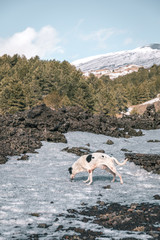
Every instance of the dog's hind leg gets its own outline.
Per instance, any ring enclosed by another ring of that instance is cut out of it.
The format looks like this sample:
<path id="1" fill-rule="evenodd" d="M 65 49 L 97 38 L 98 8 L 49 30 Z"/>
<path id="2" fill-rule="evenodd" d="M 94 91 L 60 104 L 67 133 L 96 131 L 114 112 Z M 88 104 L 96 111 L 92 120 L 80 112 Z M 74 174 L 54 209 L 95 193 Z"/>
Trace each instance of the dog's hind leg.
<path id="1" fill-rule="evenodd" d="M 102 165 L 101 169 L 103 169 L 112 174 L 113 176 L 113 180 L 110 182 L 114 182 L 116 177 L 116 174 L 113 170 L 112 168 L 112 170 L 108 167 L 104 165 Z M 114 170 L 116 171 L 115 168 Z"/>
<path id="2" fill-rule="evenodd" d="M 123 184 L 123 180 L 121 175 L 116 171 L 114 172 L 110 170 L 109 172 L 113 175 L 113 180 L 110 182 L 114 182 L 116 177 L 116 174 L 120 179 L 120 183 Z"/>
<path id="3" fill-rule="evenodd" d="M 123 180 L 121 175 L 116 171 L 116 173 L 115 173 L 120 179 L 120 183 L 123 184 Z"/>
<path id="4" fill-rule="evenodd" d="M 111 170 L 112 169 L 106 168 L 106 171 L 112 174 L 113 176 L 113 178 L 111 182 L 115 182 L 116 174 L 116 173 Z"/>
<path id="5" fill-rule="evenodd" d="M 113 175 L 113 178 L 111 182 L 115 182 L 116 174 L 113 172 L 110 173 Z"/>
<path id="6" fill-rule="evenodd" d="M 106 166 L 105 170 L 110 172 L 113 176 L 113 178 L 112 182 L 116 181 L 115 180 L 116 174 L 120 179 L 121 184 L 123 184 L 123 180 L 121 175 L 119 174 L 114 166 L 108 167 Z"/>

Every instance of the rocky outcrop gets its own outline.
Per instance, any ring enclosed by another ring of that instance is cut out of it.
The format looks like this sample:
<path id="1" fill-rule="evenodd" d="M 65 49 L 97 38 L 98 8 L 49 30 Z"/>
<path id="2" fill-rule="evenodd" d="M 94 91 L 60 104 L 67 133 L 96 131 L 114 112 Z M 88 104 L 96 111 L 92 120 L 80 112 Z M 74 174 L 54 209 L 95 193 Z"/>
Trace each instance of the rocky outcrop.
<path id="1" fill-rule="evenodd" d="M 156 154 L 148 154 L 132 153 L 125 153 L 126 159 L 127 157 L 129 161 L 133 162 L 137 165 L 141 166 L 142 167 L 146 170 L 150 172 L 151 170 L 154 173 L 160 174 L 160 155 Z"/>
<path id="2" fill-rule="evenodd" d="M 44 105 L 40 105 L 28 111 L 11 115 L 7 114 L 3 116 L 0 116 L 0 163 L 4 163 L 7 161 L 6 156 L 11 155 L 17 155 L 24 154 L 28 152 L 36 152 L 34 151 L 42 146 L 41 140 L 42 141 L 64 142 L 66 143 L 67 141 L 65 137 L 61 132 L 56 130 L 56 126 L 57 122 L 53 120 L 51 122 L 50 118 L 54 119 L 54 115 L 52 110 L 48 108 Z"/>
<path id="3" fill-rule="evenodd" d="M 133 136 L 141 136 L 143 131 L 135 129 L 151 129 L 160 128 L 160 114 L 155 112 L 154 106 L 149 106 L 143 116 L 124 116 L 123 118 L 119 119 L 102 114 L 98 115 L 93 114 L 87 110 L 84 110 L 78 107 L 72 107 L 62 108 L 58 110 L 52 110 L 43 104 L 24 112 L 19 112 L 13 115 L 7 114 L 0 117 L 0 163 L 5 163 L 7 155 L 17 155 L 24 154 L 28 152 L 34 152 L 36 149 L 41 147 L 41 141 L 45 141 L 62 142 L 66 143 L 67 140 L 63 134 L 69 131 L 83 131 L 95 133 L 99 134 L 103 134 L 114 137 L 123 137 L 127 138 Z"/>
<path id="4" fill-rule="evenodd" d="M 148 105 L 146 109 L 146 110 L 143 115 L 135 115 L 125 116 L 122 118 L 117 119 L 117 126 L 125 128 L 126 127 L 132 129 L 143 129 L 147 130 L 154 129 L 159 129 L 160 127 L 160 113 L 156 112 L 155 106 L 153 105 Z"/>

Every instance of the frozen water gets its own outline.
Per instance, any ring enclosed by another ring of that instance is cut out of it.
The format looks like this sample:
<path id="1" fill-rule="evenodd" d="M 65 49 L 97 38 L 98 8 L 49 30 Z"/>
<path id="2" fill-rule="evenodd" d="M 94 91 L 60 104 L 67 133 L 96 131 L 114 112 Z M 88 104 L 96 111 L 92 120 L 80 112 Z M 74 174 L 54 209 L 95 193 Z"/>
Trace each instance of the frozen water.
<path id="1" fill-rule="evenodd" d="M 101 170 L 95 170 L 93 176 L 93 184 L 89 187 L 82 182 L 87 178 L 87 173 L 81 173 L 77 175 L 74 181 L 70 183 L 68 169 L 78 157 L 72 154 L 62 151 L 64 147 L 87 147 L 86 143 L 90 143 L 90 150 L 95 151 L 99 149 L 104 149 L 107 154 L 112 155 L 120 161 L 124 159 L 124 152 L 120 149 L 125 148 L 133 152 L 146 153 L 155 153 L 160 154 L 160 142 L 151 143 L 146 141 L 151 140 L 160 140 L 160 130 L 151 130 L 149 131 L 144 131 L 144 136 L 138 137 L 134 137 L 129 139 L 119 138 L 119 139 L 106 136 L 83 132 L 70 132 L 66 134 L 68 144 L 60 143 L 53 143 L 43 142 L 43 145 L 36 154 L 29 154 L 29 161 L 17 161 L 17 156 L 11 157 L 5 165 L 0 165 L 0 240 L 8 240 L 13 238 L 18 239 L 27 239 L 26 235 L 39 233 L 44 234 L 46 231 L 48 235 L 44 238 L 49 240 L 53 237 L 60 239 L 60 233 L 53 232 L 61 224 L 67 228 L 70 225 L 64 215 L 70 207 L 76 209 L 83 203 L 90 205 L 94 205 L 99 200 L 110 202 L 118 202 L 122 204 L 129 204 L 133 202 L 139 203 L 144 202 L 157 203 L 153 196 L 160 193 L 160 175 L 150 173 L 128 161 L 123 167 L 117 166 L 117 169 L 122 175 L 124 183 L 122 186 L 117 177 L 115 183 L 111 183 L 112 176 Z M 97 225 L 97 230 L 103 231 L 108 238 L 111 236 L 118 239 L 118 236 L 127 237 L 128 233 L 124 231 L 115 231 L 101 228 Z M 150 239 L 148 235 L 131 232 L 129 236 L 133 236 L 138 239 Z M 51 226 L 48 229 L 38 228 L 39 223 L 45 223 Z M 88 222 L 84 227 L 95 230 L 95 224 Z M 74 224 L 83 228 L 83 223 L 77 220 Z M 115 143 L 112 145 L 107 145 L 106 142 L 109 138 Z M 111 189 L 102 189 L 109 184 L 111 185 Z M 33 216 L 33 213 L 39 214 L 39 217 Z M 62 231 L 62 236 L 66 233 Z"/>

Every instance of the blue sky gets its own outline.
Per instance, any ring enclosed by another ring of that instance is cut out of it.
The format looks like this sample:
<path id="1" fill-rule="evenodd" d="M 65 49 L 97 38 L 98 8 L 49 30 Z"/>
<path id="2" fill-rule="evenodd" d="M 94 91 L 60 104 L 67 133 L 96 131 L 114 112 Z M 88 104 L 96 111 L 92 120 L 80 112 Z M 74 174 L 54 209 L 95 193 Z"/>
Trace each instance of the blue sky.
<path id="1" fill-rule="evenodd" d="M 27 59 L 38 54 L 41 59 L 55 59 L 61 61 L 66 60 L 70 62 L 81 58 L 118 51 L 132 49 L 152 43 L 160 43 L 160 0 L 0 0 L 0 57 L 4 54 L 12 55 L 16 53 L 26 55 Z"/>

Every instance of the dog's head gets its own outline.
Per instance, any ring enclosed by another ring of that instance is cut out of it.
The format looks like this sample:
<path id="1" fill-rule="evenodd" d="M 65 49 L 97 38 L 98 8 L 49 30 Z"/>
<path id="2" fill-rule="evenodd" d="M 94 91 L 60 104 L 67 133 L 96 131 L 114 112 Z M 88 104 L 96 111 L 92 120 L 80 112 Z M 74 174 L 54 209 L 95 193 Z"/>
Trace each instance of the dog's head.
<path id="1" fill-rule="evenodd" d="M 84 169 L 81 165 L 79 161 L 80 159 L 77 160 L 77 161 L 73 163 L 73 165 L 69 168 L 68 169 L 68 170 L 70 174 L 70 178 L 72 181 L 75 177 L 77 173 L 84 171 Z"/>

